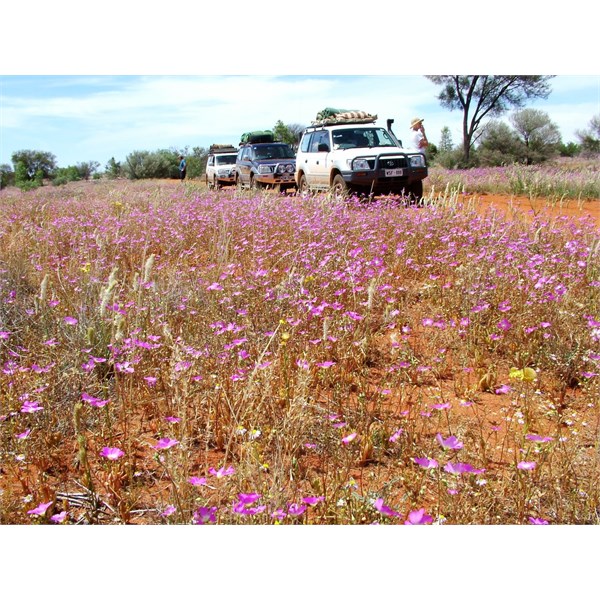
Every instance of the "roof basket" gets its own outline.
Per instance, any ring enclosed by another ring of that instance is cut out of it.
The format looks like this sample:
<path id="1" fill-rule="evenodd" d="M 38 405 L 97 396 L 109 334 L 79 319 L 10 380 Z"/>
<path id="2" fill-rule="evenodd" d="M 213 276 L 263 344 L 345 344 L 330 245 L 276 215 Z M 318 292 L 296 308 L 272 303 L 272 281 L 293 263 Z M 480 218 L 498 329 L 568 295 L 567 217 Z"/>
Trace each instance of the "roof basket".
<path id="1" fill-rule="evenodd" d="M 353 124 L 372 123 L 377 120 L 377 115 L 372 115 L 364 111 L 350 110 L 344 109 L 326 108 L 317 114 L 316 120 L 311 123 L 314 125 L 344 124 Z"/>
<path id="2" fill-rule="evenodd" d="M 241 138 L 240 145 L 248 143 L 270 143 L 274 142 L 274 133 L 270 130 L 266 130 L 262 131 L 254 131 L 242 134 Z"/>
<path id="3" fill-rule="evenodd" d="M 231 144 L 212 144 L 209 149 L 209 154 L 228 153 L 233 153 L 234 151 L 236 154 L 238 150 Z"/>

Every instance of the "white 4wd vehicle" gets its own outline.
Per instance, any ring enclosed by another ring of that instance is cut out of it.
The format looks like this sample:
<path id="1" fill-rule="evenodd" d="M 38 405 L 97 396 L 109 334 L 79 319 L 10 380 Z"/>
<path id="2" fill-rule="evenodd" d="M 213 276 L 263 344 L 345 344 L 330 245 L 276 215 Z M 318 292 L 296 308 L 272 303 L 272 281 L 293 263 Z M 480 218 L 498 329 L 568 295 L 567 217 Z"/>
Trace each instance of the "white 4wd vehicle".
<path id="1" fill-rule="evenodd" d="M 209 149 L 209 151 L 206 168 L 205 181 L 210 189 L 218 189 L 225 185 L 235 185 L 235 164 L 238 151 L 234 146 L 213 144 Z"/>
<path id="2" fill-rule="evenodd" d="M 299 193 L 315 190 L 331 190 L 336 197 L 345 197 L 352 192 L 369 196 L 375 194 L 402 194 L 414 200 L 420 200 L 423 193 L 423 180 L 428 174 L 425 156 L 418 152 L 404 149 L 389 127 L 393 121 L 388 120 L 388 129 L 374 125 L 377 117 L 361 112 L 343 112 L 315 122 L 304 131 L 296 157 L 295 179 Z"/>

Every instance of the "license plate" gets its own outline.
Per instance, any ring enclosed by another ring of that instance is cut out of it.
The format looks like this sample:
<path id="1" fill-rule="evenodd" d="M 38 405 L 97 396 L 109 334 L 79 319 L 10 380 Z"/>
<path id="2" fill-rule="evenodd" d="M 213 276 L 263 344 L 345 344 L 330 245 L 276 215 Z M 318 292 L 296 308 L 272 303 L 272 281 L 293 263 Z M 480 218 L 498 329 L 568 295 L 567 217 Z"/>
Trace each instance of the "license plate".
<path id="1" fill-rule="evenodd" d="M 386 169 L 385 172 L 385 176 L 388 177 L 398 177 L 403 175 L 403 169 Z"/>

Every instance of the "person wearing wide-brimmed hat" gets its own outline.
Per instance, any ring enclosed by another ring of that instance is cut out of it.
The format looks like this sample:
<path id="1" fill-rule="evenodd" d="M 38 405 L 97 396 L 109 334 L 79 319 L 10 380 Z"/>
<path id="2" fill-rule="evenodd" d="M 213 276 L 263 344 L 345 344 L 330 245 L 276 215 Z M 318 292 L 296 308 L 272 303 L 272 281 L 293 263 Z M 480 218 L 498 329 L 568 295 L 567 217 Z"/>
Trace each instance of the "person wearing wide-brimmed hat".
<path id="1" fill-rule="evenodd" d="M 423 154 L 425 154 L 425 148 L 428 146 L 428 142 L 423 125 L 424 119 L 415 117 L 417 118 L 412 119 L 410 128 L 415 132 L 412 139 L 413 143 L 413 147 L 419 150 Z"/>

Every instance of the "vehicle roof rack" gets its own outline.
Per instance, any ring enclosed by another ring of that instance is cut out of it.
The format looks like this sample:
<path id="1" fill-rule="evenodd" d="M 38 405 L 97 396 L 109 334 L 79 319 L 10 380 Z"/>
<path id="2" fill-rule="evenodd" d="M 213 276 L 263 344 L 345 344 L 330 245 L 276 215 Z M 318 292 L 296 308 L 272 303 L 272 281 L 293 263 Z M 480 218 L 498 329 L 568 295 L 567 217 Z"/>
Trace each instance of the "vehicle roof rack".
<path id="1" fill-rule="evenodd" d="M 209 154 L 226 153 L 233 153 L 239 151 L 233 145 L 229 144 L 212 144 L 209 149 Z"/>
<path id="2" fill-rule="evenodd" d="M 316 120 L 312 121 L 312 126 L 336 124 L 363 124 L 372 123 L 377 120 L 377 115 L 373 115 L 364 111 L 351 110 L 330 108 L 326 108 L 317 114 Z"/>
<path id="3" fill-rule="evenodd" d="M 254 131 L 242 134 L 240 144 L 241 145 L 248 143 L 270 143 L 274 142 L 274 133 L 270 130 L 266 130 L 262 131 Z"/>

